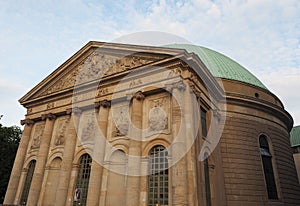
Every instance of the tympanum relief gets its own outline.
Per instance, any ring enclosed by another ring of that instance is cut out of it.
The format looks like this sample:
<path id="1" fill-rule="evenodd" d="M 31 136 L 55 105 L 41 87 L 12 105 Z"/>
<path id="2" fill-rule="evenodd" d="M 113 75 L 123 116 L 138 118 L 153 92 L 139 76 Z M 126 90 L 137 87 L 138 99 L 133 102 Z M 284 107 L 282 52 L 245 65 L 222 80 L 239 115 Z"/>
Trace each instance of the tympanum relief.
<path id="1" fill-rule="evenodd" d="M 46 95 L 57 91 L 72 87 L 75 85 L 77 85 L 91 81 L 107 76 L 131 69 L 139 66 L 147 64 L 154 61 L 154 60 L 144 58 L 135 56 L 127 56 L 121 57 L 104 54 L 103 51 L 96 51 L 93 53 L 83 61 L 71 72 L 64 77 L 63 77 L 57 82 L 44 91 L 41 95 Z"/>

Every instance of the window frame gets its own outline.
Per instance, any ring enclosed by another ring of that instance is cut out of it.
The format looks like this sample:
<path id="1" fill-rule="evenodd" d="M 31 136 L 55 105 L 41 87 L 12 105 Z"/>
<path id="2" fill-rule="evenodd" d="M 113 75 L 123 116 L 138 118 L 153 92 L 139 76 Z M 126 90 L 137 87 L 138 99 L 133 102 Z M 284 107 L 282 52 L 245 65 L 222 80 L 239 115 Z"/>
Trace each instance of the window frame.
<path id="1" fill-rule="evenodd" d="M 148 186 L 147 191 L 148 192 L 147 199 L 148 197 L 147 205 L 150 206 L 156 206 L 157 203 L 161 206 L 168 205 L 170 204 L 170 193 L 169 195 L 170 189 L 169 185 L 170 183 L 170 177 L 169 173 L 170 173 L 168 166 L 169 166 L 168 157 L 168 152 L 166 148 L 162 145 L 154 145 L 149 152 L 148 169 L 149 175 L 148 173 L 147 182 Z"/>
<path id="2" fill-rule="evenodd" d="M 27 203 L 29 193 L 32 181 L 33 176 L 35 169 L 36 164 L 36 160 L 31 160 L 28 165 L 28 168 L 22 192 L 20 200 L 20 205 L 26 205 Z"/>
<path id="3" fill-rule="evenodd" d="M 201 105 L 200 107 L 200 111 L 201 127 L 201 134 L 203 138 L 206 138 L 207 136 L 208 131 L 207 126 L 207 113 L 208 113 L 206 109 L 204 109 Z"/>
<path id="4" fill-rule="evenodd" d="M 262 166 L 263 175 L 267 194 L 268 200 L 272 201 L 276 201 L 280 200 L 280 196 L 277 177 L 277 172 L 273 156 L 273 153 L 269 138 L 265 135 L 263 134 L 258 137 L 260 155 Z M 262 139 L 263 140 L 265 141 L 263 143 Z"/>
<path id="5" fill-rule="evenodd" d="M 92 159 L 90 155 L 86 153 L 82 155 L 81 156 L 79 162 L 76 180 L 75 183 L 74 191 L 74 195 L 73 206 L 79 205 L 81 206 L 85 206 L 88 194 L 88 190 L 90 178 L 91 170 Z M 79 196 L 78 200 L 79 201 L 75 200 L 76 195 L 79 191 Z"/>

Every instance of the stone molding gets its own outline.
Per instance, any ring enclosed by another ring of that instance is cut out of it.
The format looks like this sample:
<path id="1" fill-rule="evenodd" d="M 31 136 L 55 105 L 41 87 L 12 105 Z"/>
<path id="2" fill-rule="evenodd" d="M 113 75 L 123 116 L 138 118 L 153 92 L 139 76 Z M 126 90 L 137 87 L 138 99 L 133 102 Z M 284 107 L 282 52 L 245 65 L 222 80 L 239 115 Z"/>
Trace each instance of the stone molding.
<path id="1" fill-rule="evenodd" d="M 111 101 L 110 101 L 106 99 L 95 103 L 95 108 L 104 107 L 102 108 L 107 108 L 111 107 Z"/>
<path id="2" fill-rule="evenodd" d="M 22 125 L 26 125 L 24 124 L 29 125 L 35 124 L 34 123 L 34 121 L 30 119 L 23 119 L 25 120 L 21 120 L 20 123 Z"/>
<path id="3" fill-rule="evenodd" d="M 53 113 L 50 113 L 46 114 L 42 114 L 42 120 L 46 120 L 47 119 L 52 120 L 56 119 L 56 115 L 52 114 Z"/>
<path id="4" fill-rule="evenodd" d="M 186 87 L 186 85 L 183 80 L 179 80 L 181 81 L 170 83 L 171 84 L 166 84 L 165 86 L 167 91 L 171 92 L 175 89 L 176 89 L 180 91 L 185 91 Z"/>
<path id="5" fill-rule="evenodd" d="M 134 98 L 139 101 L 143 101 L 145 99 L 145 95 L 140 91 L 136 92 L 133 96 L 133 98 Z"/>
<path id="6" fill-rule="evenodd" d="M 73 107 L 75 108 L 70 108 L 66 110 L 66 114 L 70 115 L 73 114 L 77 116 L 81 115 L 82 111 L 79 107 Z"/>

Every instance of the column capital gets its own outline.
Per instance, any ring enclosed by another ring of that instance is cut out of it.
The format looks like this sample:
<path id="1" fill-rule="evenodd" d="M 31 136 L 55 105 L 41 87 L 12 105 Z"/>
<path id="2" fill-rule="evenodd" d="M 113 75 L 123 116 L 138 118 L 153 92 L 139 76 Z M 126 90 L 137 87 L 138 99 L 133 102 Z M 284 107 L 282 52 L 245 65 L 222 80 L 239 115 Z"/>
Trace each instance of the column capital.
<path id="1" fill-rule="evenodd" d="M 24 124 L 29 125 L 35 124 L 34 123 L 34 121 L 30 119 L 23 119 L 25 120 L 21 120 L 20 123 L 22 125 L 26 125 Z"/>
<path id="2" fill-rule="evenodd" d="M 134 98 L 139 101 L 143 101 L 145 98 L 144 94 L 140 91 L 136 92 L 133 96 L 133 98 Z"/>
<path id="3" fill-rule="evenodd" d="M 74 108 L 70 108 L 66 110 L 66 114 L 70 115 L 71 114 L 75 114 L 73 115 L 79 116 L 81 114 L 82 110 L 78 107 L 72 107 Z"/>
<path id="4" fill-rule="evenodd" d="M 184 80 L 181 80 L 177 82 L 173 82 L 169 84 L 165 84 L 167 85 L 165 86 L 167 91 L 171 92 L 175 89 L 179 90 L 180 91 L 185 91 L 186 87 L 186 84 L 182 81 Z"/>
<path id="5" fill-rule="evenodd" d="M 42 114 L 42 120 L 46 120 L 47 119 L 52 120 L 56 119 L 56 115 L 52 114 L 53 113 L 50 113 L 46 114 Z"/>
<path id="6" fill-rule="evenodd" d="M 95 108 L 103 107 L 104 108 L 109 108 L 111 105 L 111 101 L 110 101 L 106 99 L 95 103 Z"/>

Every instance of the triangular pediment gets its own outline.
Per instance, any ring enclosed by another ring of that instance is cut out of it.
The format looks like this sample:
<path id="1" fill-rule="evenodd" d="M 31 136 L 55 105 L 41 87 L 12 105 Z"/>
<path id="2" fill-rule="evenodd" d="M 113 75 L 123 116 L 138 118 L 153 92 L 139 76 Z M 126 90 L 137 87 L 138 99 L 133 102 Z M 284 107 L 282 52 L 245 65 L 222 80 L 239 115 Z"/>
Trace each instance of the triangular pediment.
<path id="1" fill-rule="evenodd" d="M 22 104 L 35 99 L 39 99 L 53 95 L 63 91 L 69 90 L 73 88 L 75 84 L 89 82 L 97 80 L 100 78 L 107 77 L 143 66 L 166 59 L 174 54 L 169 49 L 169 54 L 165 52 L 157 52 L 155 47 L 150 48 L 146 47 L 128 45 L 114 44 L 110 44 L 99 42 L 90 42 L 81 49 L 34 88 L 18 101 Z"/>

